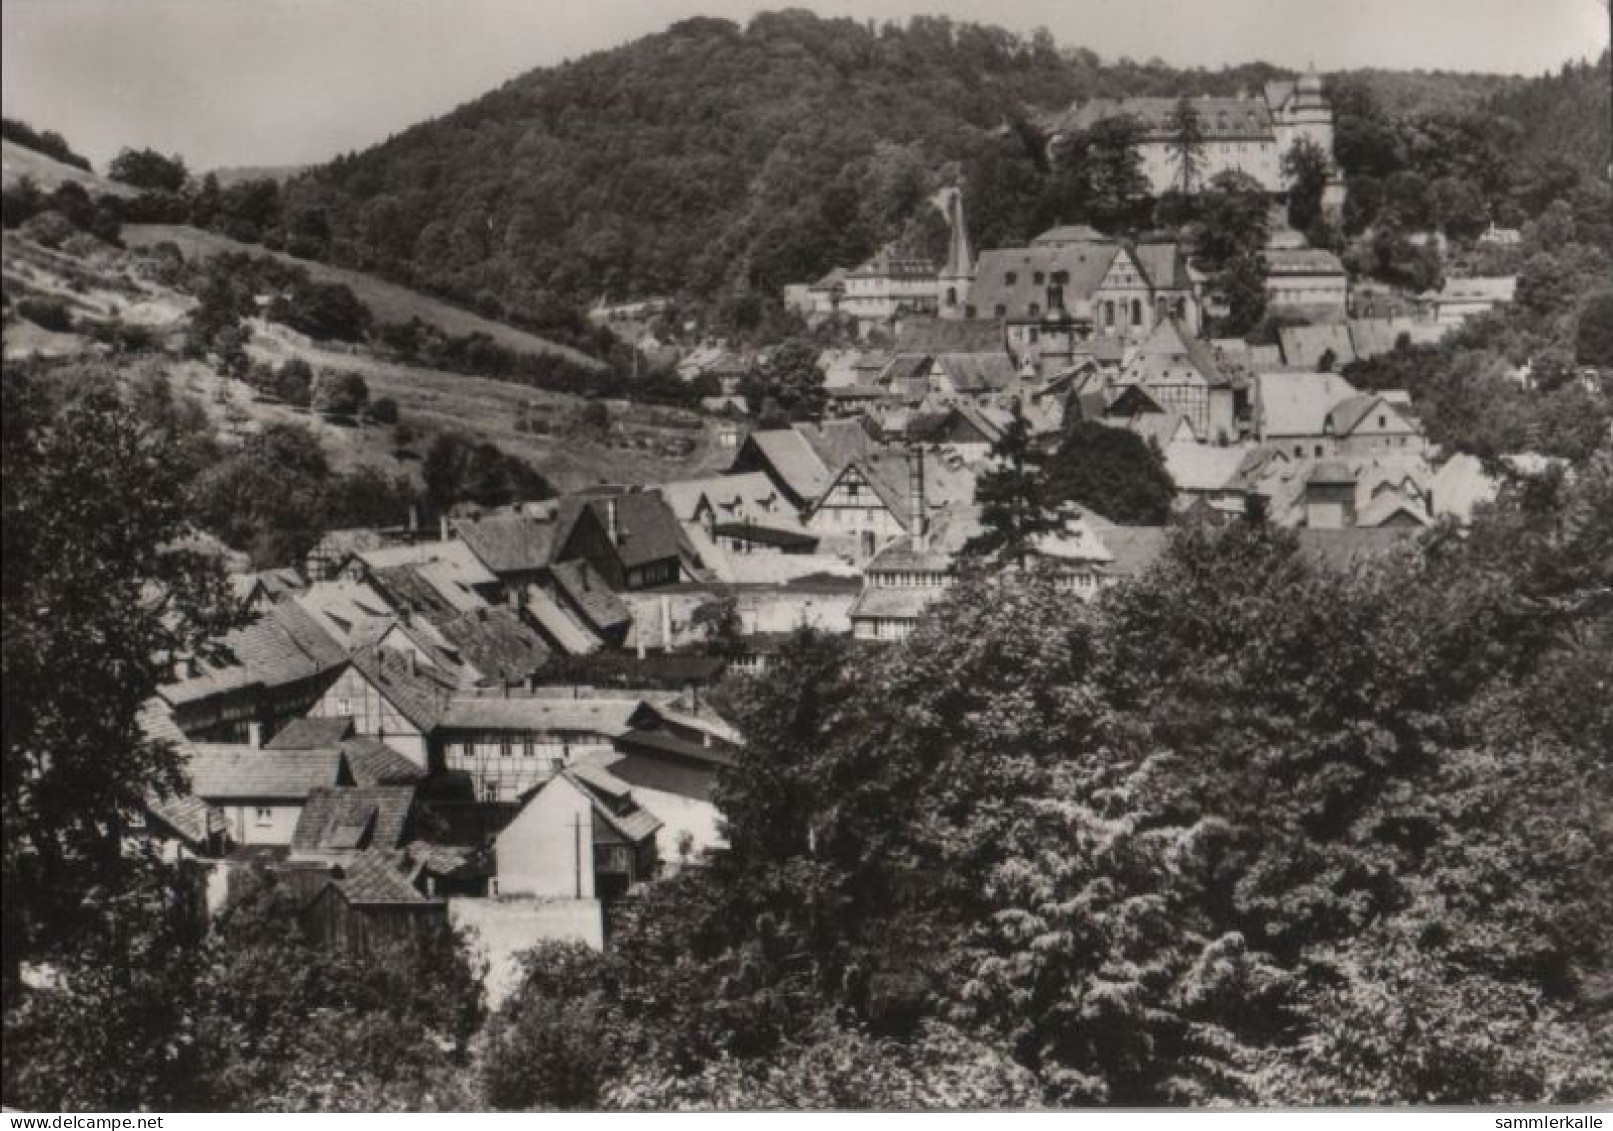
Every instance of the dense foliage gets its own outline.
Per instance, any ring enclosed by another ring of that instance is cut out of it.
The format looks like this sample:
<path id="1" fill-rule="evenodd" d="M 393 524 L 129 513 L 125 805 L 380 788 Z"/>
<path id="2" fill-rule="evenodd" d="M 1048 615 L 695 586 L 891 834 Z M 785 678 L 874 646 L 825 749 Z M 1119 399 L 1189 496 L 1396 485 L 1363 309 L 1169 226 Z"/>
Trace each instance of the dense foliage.
<path id="1" fill-rule="evenodd" d="M 0 137 L 69 165 L 88 172 L 93 170 L 89 160 L 74 152 L 62 134 L 49 130 L 36 130 L 27 123 L 13 118 L 0 118 Z"/>

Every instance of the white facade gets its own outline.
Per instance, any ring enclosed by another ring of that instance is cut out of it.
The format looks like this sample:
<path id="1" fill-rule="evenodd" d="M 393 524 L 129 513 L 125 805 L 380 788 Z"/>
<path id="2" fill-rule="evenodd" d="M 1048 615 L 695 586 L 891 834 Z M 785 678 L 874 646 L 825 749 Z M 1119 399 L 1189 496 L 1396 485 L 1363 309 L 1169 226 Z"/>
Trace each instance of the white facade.
<path id="1" fill-rule="evenodd" d="M 502 896 L 520 895 L 559 899 L 594 899 L 595 891 L 593 840 L 593 804 L 582 788 L 565 776 L 555 776 L 531 798 L 512 822 L 497 837 L 494 845 L 498 894 Z"/>

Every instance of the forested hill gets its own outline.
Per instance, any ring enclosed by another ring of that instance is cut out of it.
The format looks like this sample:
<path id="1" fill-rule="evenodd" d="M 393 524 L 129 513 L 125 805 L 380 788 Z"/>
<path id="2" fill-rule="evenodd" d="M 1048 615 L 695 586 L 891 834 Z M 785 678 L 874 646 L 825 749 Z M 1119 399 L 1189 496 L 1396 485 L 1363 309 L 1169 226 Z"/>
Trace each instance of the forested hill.
<path id="1" fill-rule="evenodd" d="M 1178 90 L 1185 78 L 1163 66 L 1103 66 L 1087 52 L 1060 53 L 1047 36 L 1024 40 L 998 29 L 922 17 L 899 29 L 788 12 L 758 16 L 743 28 L 725 20 L 695 19 L 622 47 L 520 77 L 475 102 L 299 180 L 291 192 L 296 207 L 323 209 L 333 228 L 333 254 L 385 270 L 413 270 L 470 297 L 485 289 L 540 310 L 546 299 L 685 292 L 708 297 L 739 280 L 769 293 L 785 281 L 810 279 L 899 235 L 949 162 L 969 162 L 1021 106 L 1060 107 L 1081 96 Z M 1192 77 L 1194 85 L 1227 92 L 1254 87 L 1277 71 L 1255 65 Z"/>
<path id="2" fill-rule="evenodd" d="M 318 243 L 321 256 L 456 295 L 487 313 L 546 322 L 597 298 L 671 294 L 743 308 L 791 281 L 814 279 L 832 266 L 859 261 L 888 239 L 933 248 L 941 221 L 923 200 L 940 182 L 961 179 L 980 244 L 1023 237 L 1039 222 L 1069 217 L 1067 206 L 1038 197 L 1033 139 L 1013 126 L 1029 112 L 1099 95 L 1251 92 L 1282 71 L 1259 62 L 1214 72 L 1176 70 L 1159 63 L 1104 63 L 1089 51 L 1056 45 L 1044 32 L 1025 39 L 999 29 L 930 18 L 881 27 L 790 11 L 756 16 L 745 28 L 725 20 L 693 19 L 631 44 L 525 75 L 447 115 L 295 179 L 285 188 L 286 237 Z M 1386 112 L 1484 116 L 1503 99 L 1522 121 L 1562 112 L 1550 95 L 1528 96 L 1529 83 L 1489 75 L 1361 73 Z"/>

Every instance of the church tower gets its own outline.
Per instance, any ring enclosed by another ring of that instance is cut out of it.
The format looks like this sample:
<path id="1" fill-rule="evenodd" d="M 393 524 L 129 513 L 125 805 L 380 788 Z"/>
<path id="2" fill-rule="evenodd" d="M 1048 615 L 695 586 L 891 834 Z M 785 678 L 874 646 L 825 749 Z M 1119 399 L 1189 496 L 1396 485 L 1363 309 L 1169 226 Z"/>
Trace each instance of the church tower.
<path id="1" fill-rule="evenodd" d="M 941 317 L 955 319 L 967 318 L 969 292 L 973 281 L 975 263 L 967 229 L 961 190 L 953 185 L 939 191 L 931 200 L 947 219 L 950 232 L 948 257 L 938 277 L 938 309 Z"/>

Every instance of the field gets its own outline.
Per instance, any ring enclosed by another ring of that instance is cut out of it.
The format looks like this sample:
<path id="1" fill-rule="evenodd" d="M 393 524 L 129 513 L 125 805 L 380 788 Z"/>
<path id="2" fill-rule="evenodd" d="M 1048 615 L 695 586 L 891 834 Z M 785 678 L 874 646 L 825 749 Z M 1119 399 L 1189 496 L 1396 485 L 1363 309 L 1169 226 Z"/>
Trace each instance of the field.
<path id="1" fill-rule="evenodd" d="M 167 241 L 176 245 L 187 260 L 234 252 L 273 257 L 302 267 L 316 280 L 346 284 L 381 322 L 406 322 L 415 317 L 452 335 L 486 334 L 500 345 L 521 353 L 558 353 L 593 369 L 603 363 L 578 351 L 508 325 L 492 321 L 448 303 L 363 273 L 300 259 L 259 246 L 242 243 L 216 233 L 179 225 L 124 225 L 121 238 L 131 248 L 147 247 Z"/>

